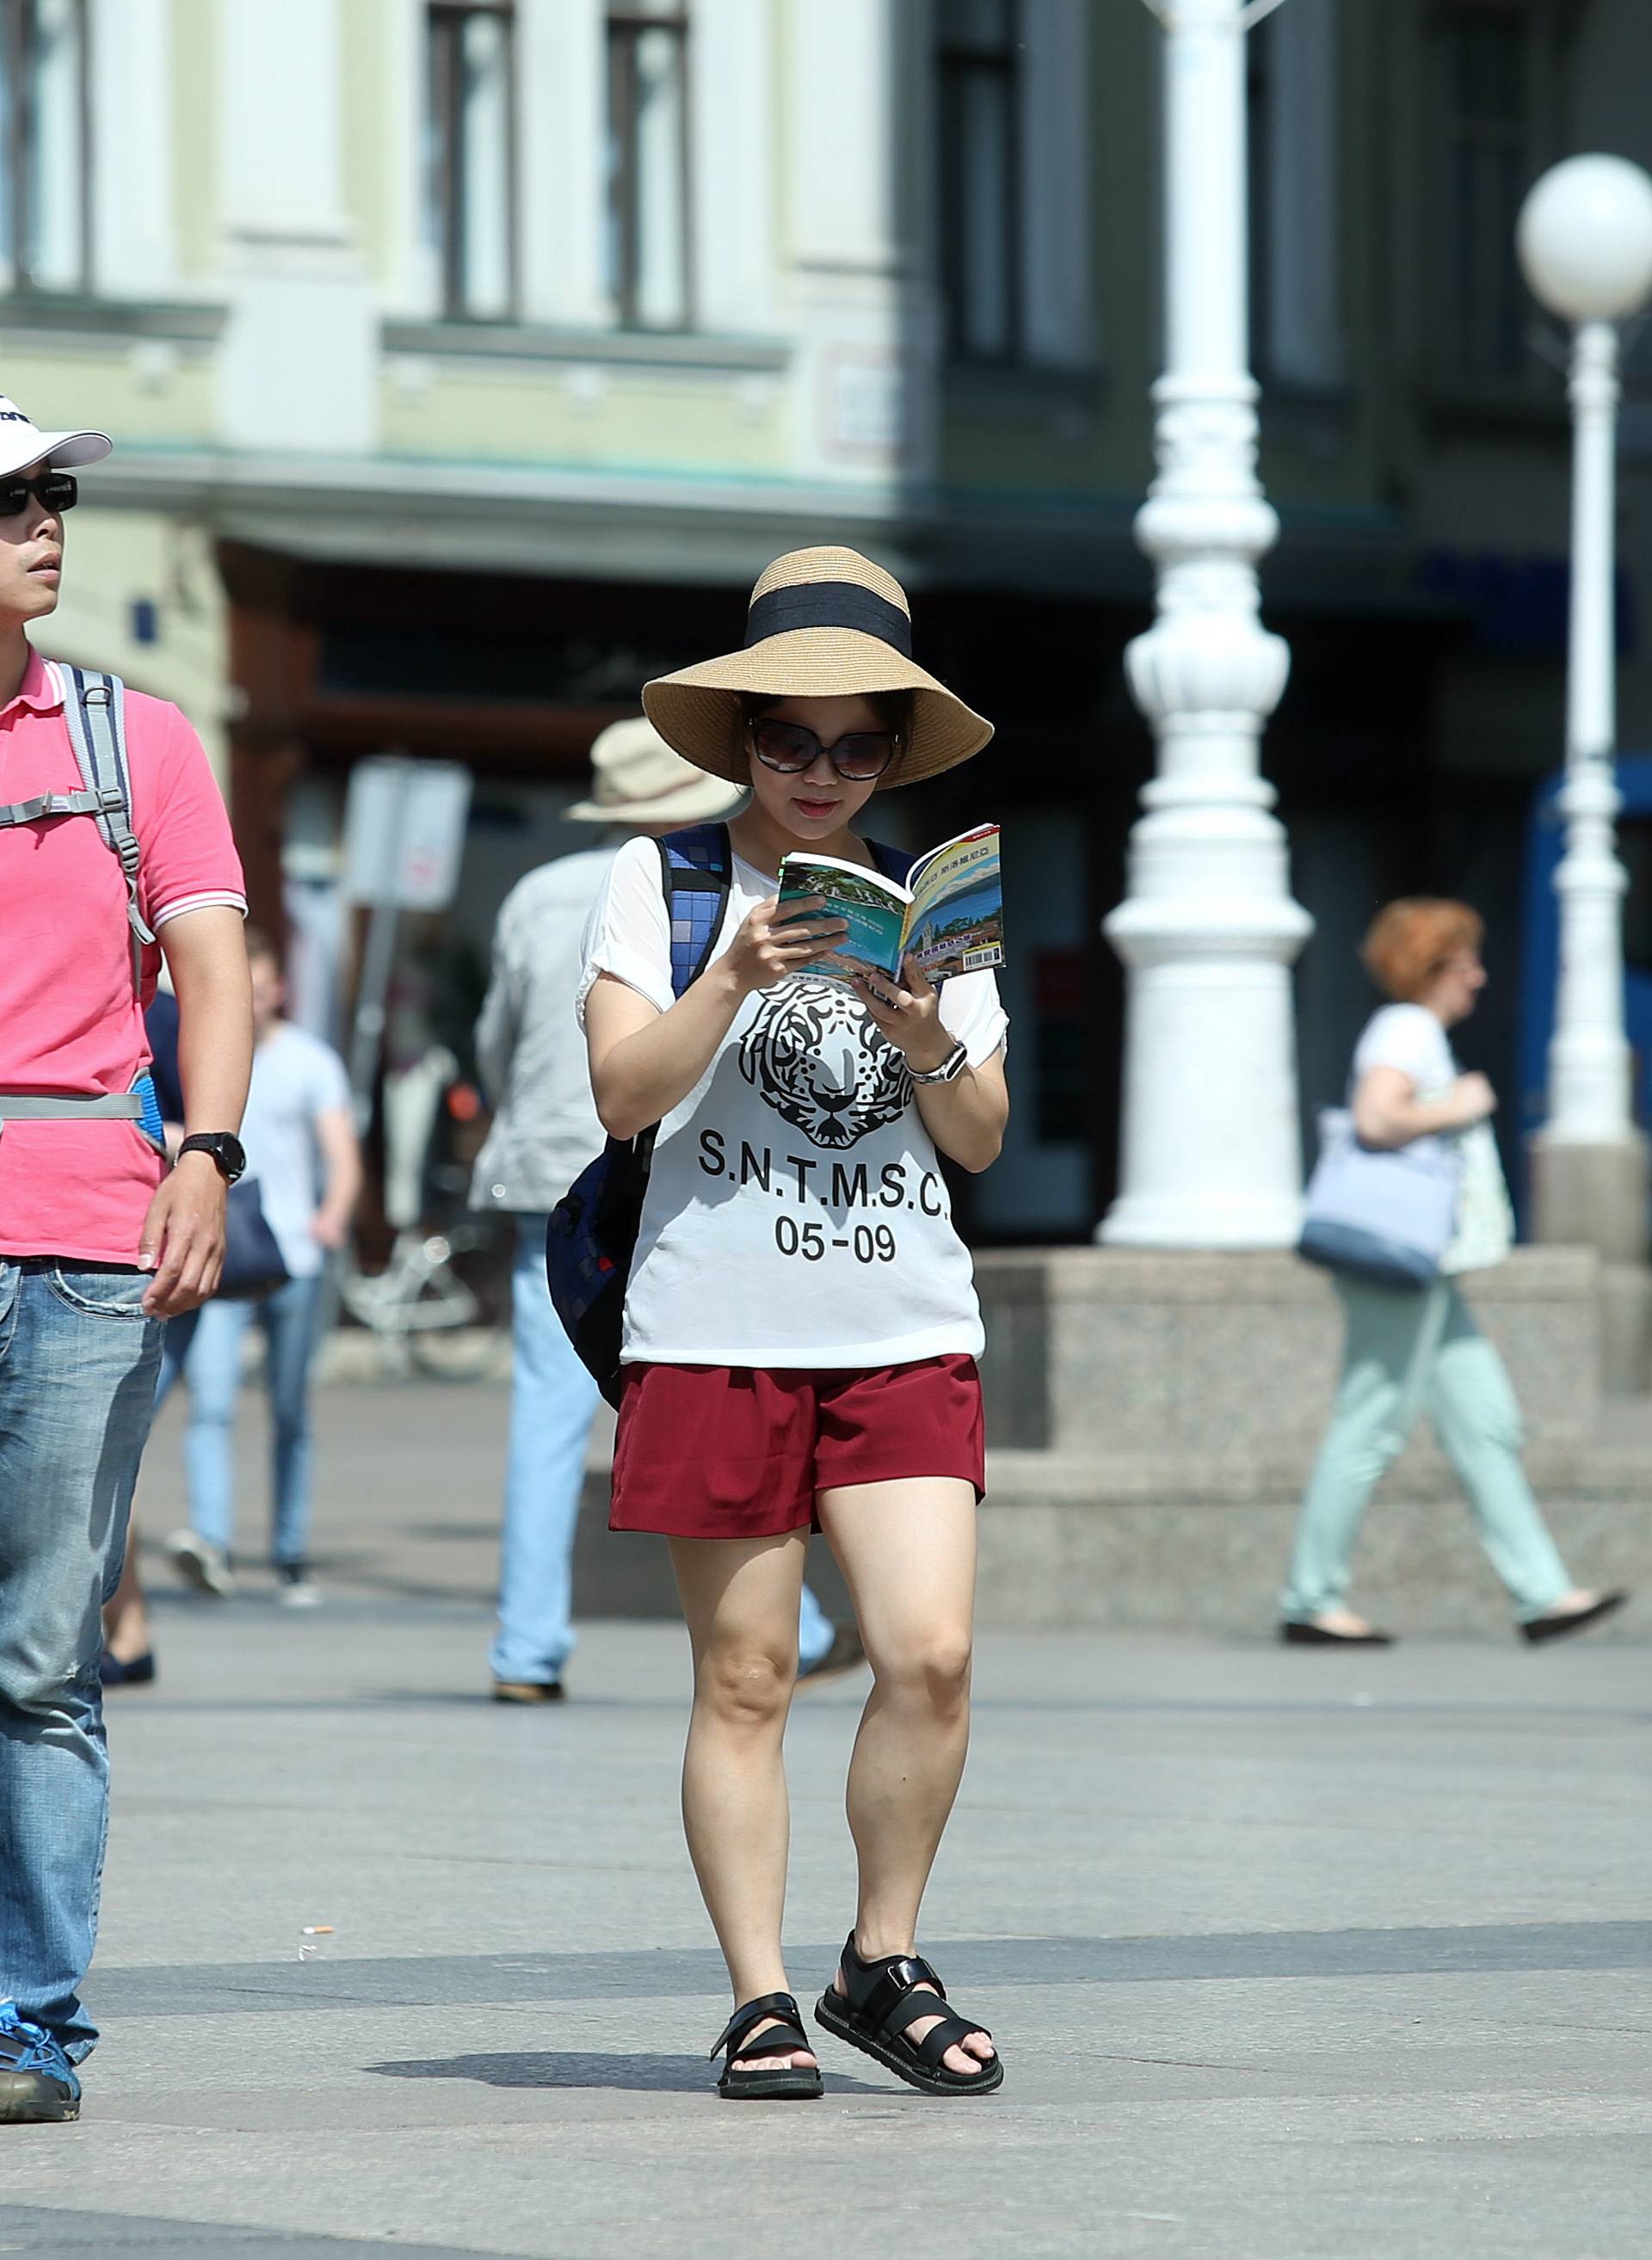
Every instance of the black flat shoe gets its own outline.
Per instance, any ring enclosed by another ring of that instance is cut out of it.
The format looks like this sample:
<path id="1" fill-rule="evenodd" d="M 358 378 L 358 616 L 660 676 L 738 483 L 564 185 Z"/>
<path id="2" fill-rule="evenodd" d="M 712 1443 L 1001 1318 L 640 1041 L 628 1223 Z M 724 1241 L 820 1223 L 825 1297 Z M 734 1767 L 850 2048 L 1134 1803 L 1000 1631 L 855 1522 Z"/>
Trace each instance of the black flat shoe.
<path id="1" fill-rule="evenodd" d="M 1596 1602 L 1585 1609 L 1548 1614 L 1523 1623 L 1519 1629 L 1527 1644 L 1541 1644 L 1564 1638 L 1592 1627 L 1621 1609 L 1631 1597 L 1626 1589 L 1606 1593 Z"/>
<path id="2" fill-rule="evenodd" d="M 101 1653 L 99 1663 L 100 1683 L 105 1686 L 148 1684 L 155 1680 L 157 1674 L 154 1652 L 150 1651 L 127 1661 L 118 1660 L 106 1647 Z"/>
<path id="3" fill-rule="evenodd" d="M 815 2099 L 823 2094 L 823 2080 L 819 2066 L 757 2069 L 762 2058 L 812 2051 L 795 1997 L 783 1992 L 758 1998 L 738 2008 L 708 2053 L 713 2059 L 721 2050 L 727 2049 L 726 2068 L 719 2081 L 719 2094 L 725 2099 Z M 752 2037 L 752 2028 L 767 2018 L 776 2020 L 768 2029 Z"/>
<path id="4" fill-rule="evenodd" d="M 1395 1644 L 1394 1635 L 1377 1630 L 1358 1634 L 1340 1633 L 1309 1621 L 1287 1620 L 1282 1621 L 1277 1631 L 1282 1644 L 1326 1648 L 1389 1648 Z"/>

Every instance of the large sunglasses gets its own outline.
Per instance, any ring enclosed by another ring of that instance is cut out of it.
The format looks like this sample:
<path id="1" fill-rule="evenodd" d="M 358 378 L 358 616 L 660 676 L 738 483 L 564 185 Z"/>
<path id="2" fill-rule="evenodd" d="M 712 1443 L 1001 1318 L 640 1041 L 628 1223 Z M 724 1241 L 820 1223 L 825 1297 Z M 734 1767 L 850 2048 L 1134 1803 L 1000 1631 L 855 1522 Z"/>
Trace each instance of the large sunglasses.
<path id="1" fill-rule="evenodd" d="M 58 515 L 74 507 L 78 500 L 78 483 L 72 475 L 59 471 L 50 471 L 32 480 L 17 476 L 0 481 L 0 518 L 10 519 L 22 512 L 33 497 L 46 511 Z"/>
<path id="2" fill-rule="evenodd" d="M 824 752 L 840 777 L 847 783 L 874 780 L 886 771 L 900 749 L 899 733 L 890 731 L 845 734 L 830 746 L 824 746 L 815 733 L 805 726 L 780 720 L 760 719 L 751 725 L 752 747 L 757 757 L 767 768 L 784 775 L 797 775 L 811 768 Z"/>

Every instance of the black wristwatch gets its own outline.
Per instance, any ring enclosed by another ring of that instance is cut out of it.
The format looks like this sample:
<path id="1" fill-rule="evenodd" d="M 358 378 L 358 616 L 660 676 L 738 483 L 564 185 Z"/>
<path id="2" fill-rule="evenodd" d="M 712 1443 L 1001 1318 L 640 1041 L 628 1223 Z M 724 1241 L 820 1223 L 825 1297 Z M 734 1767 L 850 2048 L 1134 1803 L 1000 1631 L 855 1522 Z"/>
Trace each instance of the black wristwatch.
<path id="1" fill-rule="evenodd" d="M 247 1166 L 247 1156 L 240 1141 L 232 1134 L 195 1134 L 185 1138 L 178 1149 L 179 1157 L 193 1150 L 209 1154 L 227 1184 L 234 1184 L 244 1175 Z"/>

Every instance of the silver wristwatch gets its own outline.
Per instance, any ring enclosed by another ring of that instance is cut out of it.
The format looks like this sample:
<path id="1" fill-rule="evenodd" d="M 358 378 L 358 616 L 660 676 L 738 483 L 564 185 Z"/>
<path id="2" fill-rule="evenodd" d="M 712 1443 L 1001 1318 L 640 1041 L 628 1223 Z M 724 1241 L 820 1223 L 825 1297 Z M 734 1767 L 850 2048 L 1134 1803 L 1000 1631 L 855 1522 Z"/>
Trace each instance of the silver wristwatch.
<path id="1" fill-rule="evenodd" d="M 967 1050 L 963 1041 L 958 1041 L 944 1061 L 934 1069 L 926 1072 L 912 1072 L 912 1081 L 915 1085 L 927 1086 L 950 1083 L 960 1076 L 967 1064 Z"/>

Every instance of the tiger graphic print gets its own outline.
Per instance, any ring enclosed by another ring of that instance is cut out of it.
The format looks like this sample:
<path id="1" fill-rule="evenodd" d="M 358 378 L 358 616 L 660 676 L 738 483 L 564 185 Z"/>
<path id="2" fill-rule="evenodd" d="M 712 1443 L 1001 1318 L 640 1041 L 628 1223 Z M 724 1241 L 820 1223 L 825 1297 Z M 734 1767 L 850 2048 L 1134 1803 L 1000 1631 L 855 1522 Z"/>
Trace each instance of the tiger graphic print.
<path id="1" fill-rule="evenodd" d="M 912 1102 L 912 1086 L 905 1057 L 879 1031 L 852 995 L 834 981 L 805 975 L 761 996 L 758 1012 L 740 1045 L 740 1069 L 766 1104 L 818 1147 L 834 1152 L 845 1151 L 871 1133 L 899 1121 Z"/>

